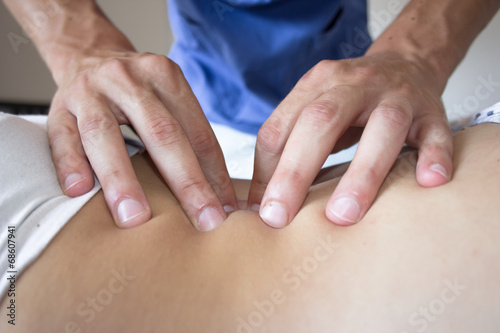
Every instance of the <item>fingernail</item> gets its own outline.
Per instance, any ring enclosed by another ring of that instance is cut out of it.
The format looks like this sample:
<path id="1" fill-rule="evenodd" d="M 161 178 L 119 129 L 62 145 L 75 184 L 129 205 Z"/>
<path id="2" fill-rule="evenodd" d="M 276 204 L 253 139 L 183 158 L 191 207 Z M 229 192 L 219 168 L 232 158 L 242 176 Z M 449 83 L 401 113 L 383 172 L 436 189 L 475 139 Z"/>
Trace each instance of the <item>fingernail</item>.
<path id="1" fill-rule="evenodd" d="M 428 169 L 438 173 L 447 179 L 448 179 L 448 174 L 446 170 L 441 164 L 435 163 L 436 164 L 432 164 Z"/>
<path id="2" fill-rule="evenodd" d="M 258 204 L 252 204 L 250 208 L 251 211 L 258 212 L 260 211 L 260 205 Z"/>
<path id="3" fill-rule="evenodd" d="M 224 216 L 221 215 L 218 210 L 212 207 L 206 207 L 202 212 L 199 217 L 198 224 L 198 229 L 202 231 L 209 231 L 214 229 L 220 225 L 224 220 Z"/>
<path id="4" fill-rule="evenodd" d="M 236 209 L 230 205 L 227 205 L 223 206 L 224 211 L 227 213 L 229 213 L 235 211 Z"/>
<path id="5" fill-rule="evenodd" d="M 145 212 L 145 207 L 139 202 L 133 199 L 128 198 L 123 200 L 122 200 L 118 206 L 117 210 L 117 214 L 119 219 L 122 224 L 126 224 L 129 221 L 133 219 L 144 212 Z"/>
<path id="6" fill-rule="evenodd" d="M 359 204 L 354 198 L 350 197 L 342 197 L 334 201 L 334 203 L 330 206 L 330 210 L 335 216 L 344 221 L 355 223 L 359 221 L 360 213 L 361 213 Z"/>
<path id="7" fill-rule="evenodd" d="M 75 173 L 71 173 L 73 174 L 70 174 L 66 177 L 64 185 L 65 186 L 65 190 L 68 191 L 68 190 L 84 180 L 84 178 L 81 174 Z"/>
<path id="8" fill-rule="evenodd" d="M 267 203 L 264 207 L 260 213 L 260 217 L 270 226 L 276 228 L 281 228 L 285 226 L 288 222 L 288 215 L 287 211 L 283 205 L 277 202 L 272 201 Z"/>

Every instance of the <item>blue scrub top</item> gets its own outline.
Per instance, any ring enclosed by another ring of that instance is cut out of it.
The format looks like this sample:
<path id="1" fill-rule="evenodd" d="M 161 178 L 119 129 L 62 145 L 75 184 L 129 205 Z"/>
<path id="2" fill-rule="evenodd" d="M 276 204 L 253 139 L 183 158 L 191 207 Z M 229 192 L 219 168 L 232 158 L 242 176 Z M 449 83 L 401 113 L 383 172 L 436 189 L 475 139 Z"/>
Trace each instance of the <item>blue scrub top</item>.
<path id="1" fill-rule="evenodd" d="M 366 0 L 168 0 L 169 19 L 175 40 L 168 56 L 179 65 L 200 103 L 209 121 L 228 125 L 242 131 L 255 134 L 279 103 L 291 90 L 301 76 L 321 60 L 357 57 L 363 55 L 371 42 L 367 29 Z"/>

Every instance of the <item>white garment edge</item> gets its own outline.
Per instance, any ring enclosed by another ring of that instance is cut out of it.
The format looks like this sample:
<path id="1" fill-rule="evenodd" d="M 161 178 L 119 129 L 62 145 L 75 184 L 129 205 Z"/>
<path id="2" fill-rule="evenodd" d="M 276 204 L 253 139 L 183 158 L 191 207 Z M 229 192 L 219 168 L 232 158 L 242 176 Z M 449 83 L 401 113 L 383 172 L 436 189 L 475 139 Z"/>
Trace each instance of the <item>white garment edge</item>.
<path id="1" fill-rule="evenodd" d="M 50 242 L 65 225 L 98 191 L 101 187 L 96 178 L 94 188 L 88 193 L 76 198 L 65 196 L 59 185 L 55 168 L 51 158 L 46 126 L 47 116 L 32 116 L 20 117 L 0 112 L 0 156 L 1 160 L 0 185 L 0 296 L 4 295 L 9 289 L 10 285 L 9 277 L 15 275 L 17 280 L 20 275 L 42 252 Z M 10 239 L 15 242 L 15 262 L 13 270 L 9 267 L 8 256 L 8 226 L 15 226 L 15 238 Z M 133 145 L 127 144 L 127 148 L 130 156 L 137 154 L 141 149 Z M 124 129 L 126 141 L 132 143 L 136 138 L 130 130 Z"/>
<path id="2" fill-rule="evenodd" d="M 225 125 L 210 123 L 223 152 L 228 172 L 231 178 L 251 180 L 253 175 L 253 170 L 255 154 L 255 149 L 257 136 L 238 131 Z M 335 154 L 329 155 L 322 167 L 324 168 L 348 162 L 352 160 L 359 144 L 356 144 L 351 147 L 341 151 Z"/>

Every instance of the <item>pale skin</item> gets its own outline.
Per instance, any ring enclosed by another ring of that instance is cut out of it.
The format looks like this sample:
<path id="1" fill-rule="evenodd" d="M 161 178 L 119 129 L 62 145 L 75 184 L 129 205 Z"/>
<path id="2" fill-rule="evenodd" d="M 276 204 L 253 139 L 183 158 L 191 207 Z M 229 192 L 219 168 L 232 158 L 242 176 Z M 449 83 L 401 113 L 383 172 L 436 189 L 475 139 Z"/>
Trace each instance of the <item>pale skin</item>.
<path id="1" fill-rule="evenodd" d="M 261 223 L 256 212 L 242 210 L 231 213 L 226 223 L 212 233 L 202 234 L 196 231 L 147 155 L 134 156 L 131 161 L 152 208 L 153 216 L 150 222 L 133 230 L 116 229 L 102 191 L 93 197 L 61 231 L 42 254 L 16 281 L 18 315 L 15 327 L 6 323 L 7 297 L 0 301 L 0 331 L 5 332 L 247 332 L 295 332 L 496 333 L 500 324 L 500 287 L 497 280 L 500 275 L 500 225 L 499 221 L 500 173 L 500 124 L 485 124 L 457 133 L 454 138 L 454 181 L 443 186 L 424 190 L 417 184 L 414 166 L 416 151 L 406 153 L 398 159 L 363 222 L 348 229 L 328 223 L 322 210 L 348 166 L 339 166 L 323 176 L 322 182 L 311 188 L 303 206 L 291 225 L 283 230 L 274 230 Z M 245 200 L 250 183 L 246 181 L 235 181 L 238 199 Z"/>
<path id="2" fill-rule="evenodd" d="M 355 159 L 325 206 L 326 217 L 338 225 L 349 225 L 359 221 L 367 212 L 404 142 L 419 150 L 419 158 L 416 170 L 418 183 L 425 188 L 443 185 L 452 178 L 452 146 L 451 135 L 440 98 L 449 77 L 474 39 L 500 7 L 500 1 L 412 0 L 390 27 L 375 41 L 364 57 L 350 60 L 323 60 L 307 73 L 271 115 L 258 134 L 254 174 L 247 205 L 250 209 L 259 210 L 261 218 L 269 225 L 278 228 L 288 225 L 298 212 L 322 163 L 331 152 L 359 139 L 360 129 L 365 127 Z M 32 38 L 51 71 L 58 86 L 49 115 L 48 127 L 53 156 L 61 186 L 68 196 L 77 196 L 89 191 L 93 184 L 92 168 L 101 182 L 108 207 L 119 227 L 134 227 L 151 219 L 151 209 L 133 169 L 118 128 L 118 124 L 131 124 L 144 142 L 152 159 L 195 227 L 207 231 L 219 226 L 231 211 L 237 208 L 236 199 L 218 143 L 195 97 L 177 65 L 164 56 L 136 52 L 130 42 L 104 15 L 93 1 L 51 1 L 51 19 L 33 34 Z M 49 2 L 39 0 L 3 0 L 20 23 Z"/>

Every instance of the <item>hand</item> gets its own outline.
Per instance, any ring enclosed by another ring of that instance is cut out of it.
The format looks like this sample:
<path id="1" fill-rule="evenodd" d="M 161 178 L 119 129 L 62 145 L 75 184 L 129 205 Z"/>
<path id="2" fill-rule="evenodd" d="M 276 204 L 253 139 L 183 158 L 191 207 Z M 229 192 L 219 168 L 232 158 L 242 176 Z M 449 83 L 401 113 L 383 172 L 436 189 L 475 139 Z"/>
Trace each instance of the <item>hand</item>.
<path id="1" fill-rule="evenodd" d="M 197 229 L 207 231 L 219 225 L 226 217 L 226 212 L 237 208 L 237 202 L 218 142 L 196 99 L 178 66 L 166 57 L 152 54 L 143 54 L 127 51 L 101 51 L 98 56 L 94 55 L 74 60 L 67 73 L 58 80 L 59 87 L 51 106 L 48 119 L 48 131 L 53 159 L 61 186 L 67 195 L 74 197 L 88 192 L 93 186 L 92 167 L 101 185 L 110 211 L 118 226 L 126 228 L 139 225 L 150 219 L 152 212 L 130 161 L 119 126 L 123 124 L 131 124 L 144 143 L 147 150 L 162 176 Z"/>
<path id="2" fill-rule="evenodd" d="M 371 206 L 384 180 L 405 142 L 418 149 L 419 155 L 416 171 L 417 182 L 424 187 L 438 186 L 449 181 L 452 171 L 452 138 L 440 96 L 442 92 L 428 67 L 390 53 L 378 53 L 360 58 L 336 61 L 323 61 L 307 72 L 264 124 L 258 133 L 253 177 L 248 202 L 249 207 L 260 210 L 260 216 L 268 225 L 278 228 L 286 226 L 298 212 L 313 181 L 328 155 L 335 150 L 338 141 L 345 147 L 344 133 L 352 139 L 357 127 L 364 127 L 359 146 L 352 162 L 327 204 L 326 215 L 332 222 L 341 225 L 348 225 L 358 222 Z"/>

